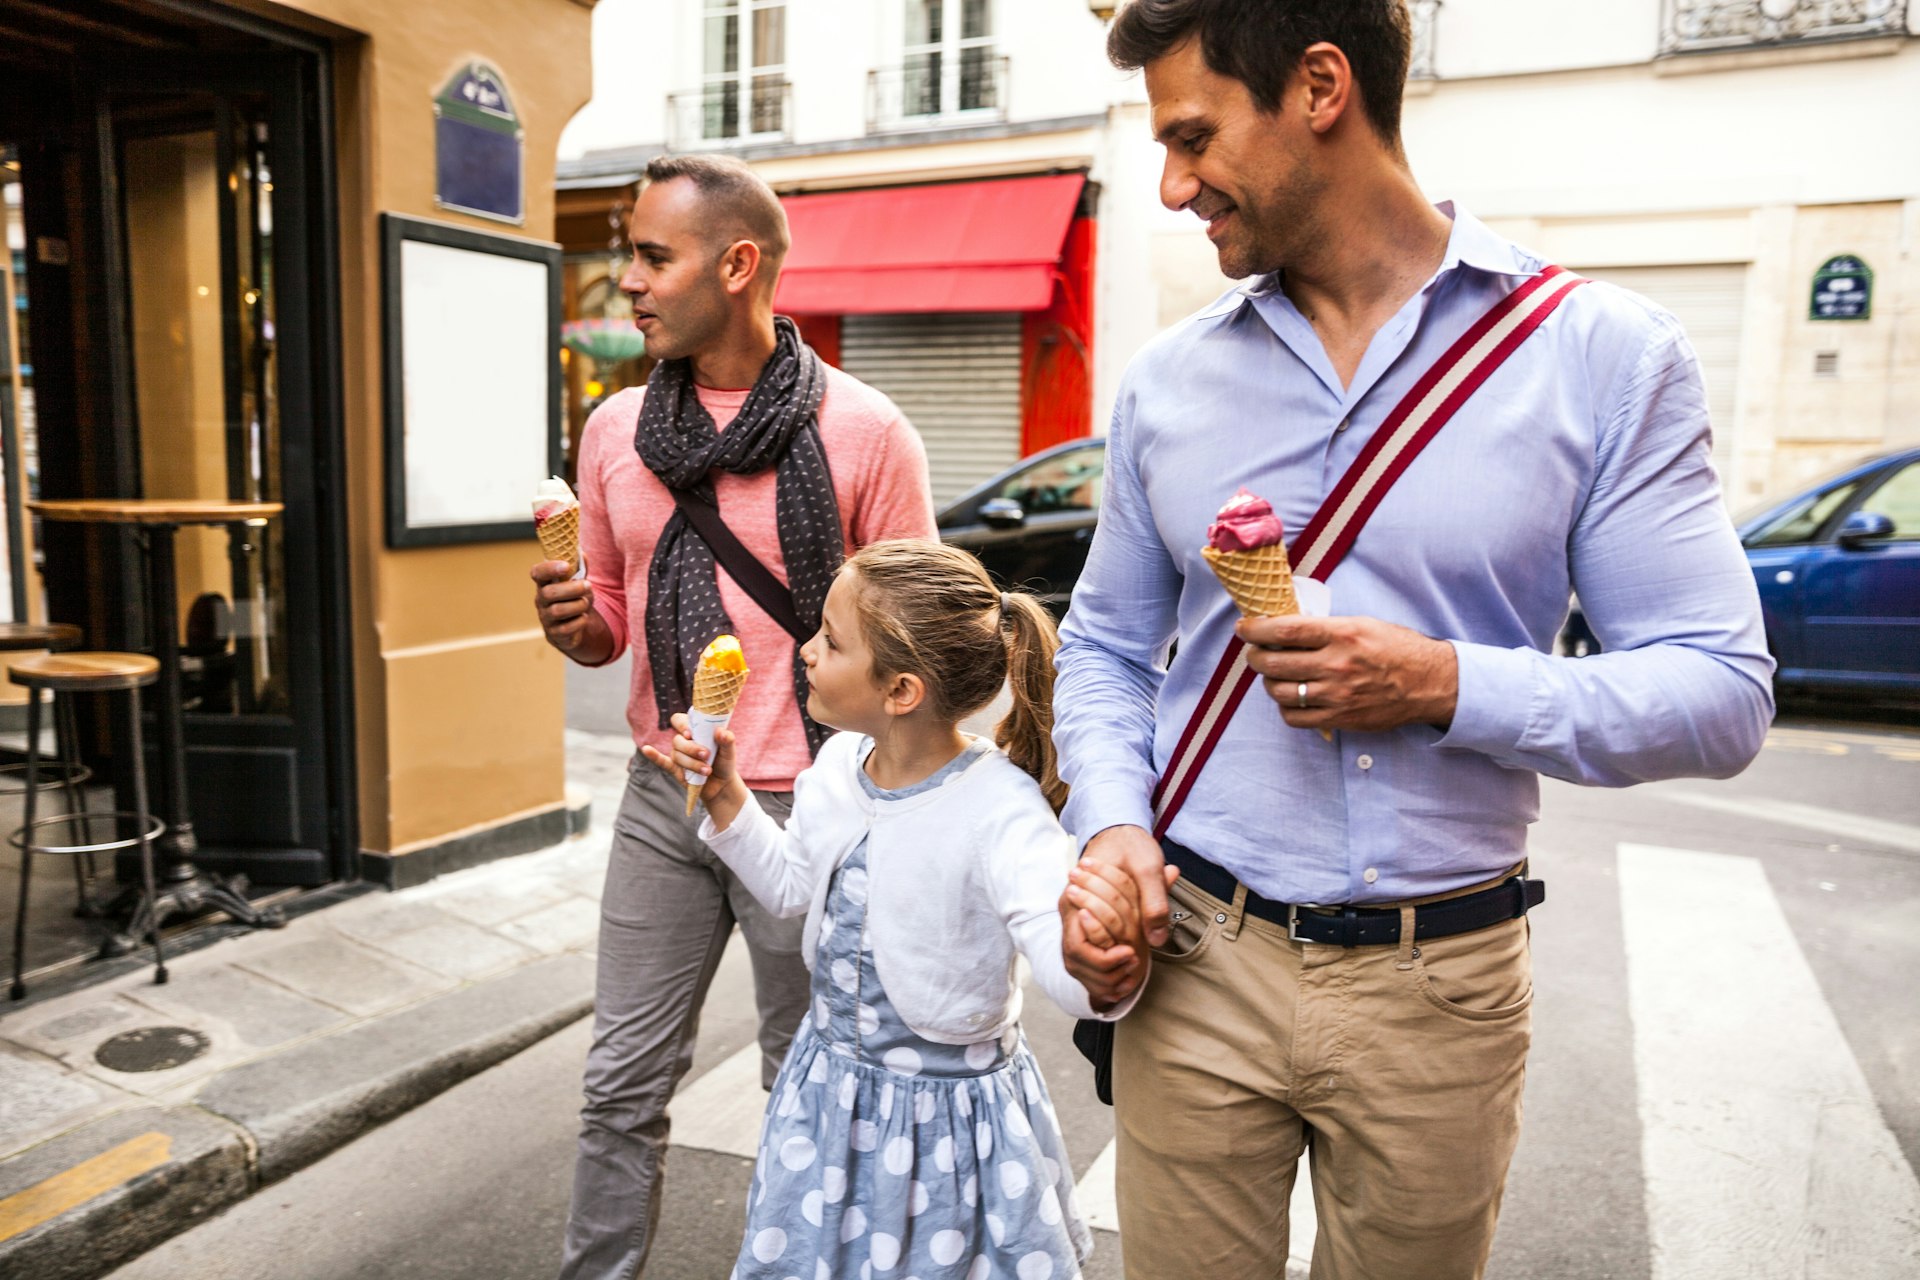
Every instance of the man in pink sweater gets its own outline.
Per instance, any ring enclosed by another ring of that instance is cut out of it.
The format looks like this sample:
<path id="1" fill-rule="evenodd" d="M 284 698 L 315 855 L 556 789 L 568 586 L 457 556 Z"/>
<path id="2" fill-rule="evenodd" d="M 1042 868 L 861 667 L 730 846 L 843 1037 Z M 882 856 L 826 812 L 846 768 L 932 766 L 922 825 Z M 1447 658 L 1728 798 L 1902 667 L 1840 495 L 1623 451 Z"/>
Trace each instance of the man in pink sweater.
<path id="1" fill-rule="evenodd" d="M 795 778 L 825 735 L 804 716 L 805 677 L 793 637 L 722 567 L 681 506 L 705 502 L 789 594 L 798 630 L 812 631 L 834 570 L 857 546 L 888 537 L 935 535 L 925 454 L 917 434 L 887 397 L 821 362 L 771 306 L 789 235 L 777 197 L 737 160 L 683 155 L 653 161 L 630 223 L 633 262 L 620 281 L 658 365 L 647 387 L 614 395 L 587 422 L 577 466 L 586 579 L 571 580 L 564 562 L 536 564 L 537 609 L 549 643 L 582 665 L 599 666 L 634 651 L 628 718 L 636 742 L 668 747 L 667 716 L 687 707 L 697 655 L 717 633 L 737 634 L 753 671 L 733 715 L 744 775 L 766 809 L 784 820 Z M 643 1267 L 659 1211 L 669 1098 L 691 1063 L 699 1011 L 734 923 L 742 926 L 754 969 L 765 1086 L 769 1086 L 807 1007 L 807 977 L 800 956 L 800 920 L 772 919 L 697 838 L 682 786 L 641 761 L 632 769 L 615 828 L 602 909 L 593 1042 L 586 1065 L 583 1115 L 562 1280 L 631 1280 Z"/>

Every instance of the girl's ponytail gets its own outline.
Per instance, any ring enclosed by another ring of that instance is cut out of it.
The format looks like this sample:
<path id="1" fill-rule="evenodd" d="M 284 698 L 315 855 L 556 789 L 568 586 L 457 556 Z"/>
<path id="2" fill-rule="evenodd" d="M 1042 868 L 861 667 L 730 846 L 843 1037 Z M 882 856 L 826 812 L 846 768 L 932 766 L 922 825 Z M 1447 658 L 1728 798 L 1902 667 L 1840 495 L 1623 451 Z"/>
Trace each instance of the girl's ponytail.
<path id="1" fill-rule="evenodd" d="M 939 720 L 957 724 L 990 705 L 1005 683 L 1011 687 L 1012 710 L 995 728 L 995 741 L 1018 766 L 1035 778 L 1056 814 L 1065 803 L 1068 788 L 1058 777 L 1052 737 L 1053 662 L 1059 639 L 1051 616 L 1033 595 L 1017 591 L 1001 594 L 980 562 L 966 551 L 933 541 L 894 540 L 869 545 L 848 560 L 843 570 L 855 578 L 854 607 L 871 654 L 875 679 L 898 673 L 917 673 L 927 685 L 929 712 Z"/>
<path id="2" fill-rule="evenodd" d="M 995 739 L 1013 762 L 1035 778 L 1056 814 L 1063 808 L 1069 789 L 1057 774 L 1055 746 L 1052 739 L 1054 662 L 1059 639 L 1051 616 L 1036 598 L 1022 591 L 1001 594 L 1001 629 L 1006 638 L 1008 683 L 1011 693 L 1011 709 L 995 728 Z"/>

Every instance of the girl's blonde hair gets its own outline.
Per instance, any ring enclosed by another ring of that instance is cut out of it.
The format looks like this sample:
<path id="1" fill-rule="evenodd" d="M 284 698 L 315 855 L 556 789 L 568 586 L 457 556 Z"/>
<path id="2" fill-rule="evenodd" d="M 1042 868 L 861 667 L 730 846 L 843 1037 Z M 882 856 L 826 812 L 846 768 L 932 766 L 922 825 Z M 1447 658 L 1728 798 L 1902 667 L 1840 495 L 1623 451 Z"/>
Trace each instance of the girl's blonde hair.
<path id="1" fill-rule="evenodd" d="M 842 571 L 852 574 L 856 614 L 873 658 L 874 678 L 913 673 L 926 684 L 930 712 L 940 720 L 958 722 L 988 706 L 1005 682 L 1011 687 L 1012 708 L 994 730 L 994 739 L 1015 763 L 1036 779 L 1056 813 L 1064 804 L 1068 789 L 1058 776 L 1052 736 L 1052 695 L 1057 633 L 1051 616 L 1033 595 L 1017 591 L 1001 594 L 977 559 L 963 550 L 926 540 L 892 540 L 869 545 L 847 561 Z"/>

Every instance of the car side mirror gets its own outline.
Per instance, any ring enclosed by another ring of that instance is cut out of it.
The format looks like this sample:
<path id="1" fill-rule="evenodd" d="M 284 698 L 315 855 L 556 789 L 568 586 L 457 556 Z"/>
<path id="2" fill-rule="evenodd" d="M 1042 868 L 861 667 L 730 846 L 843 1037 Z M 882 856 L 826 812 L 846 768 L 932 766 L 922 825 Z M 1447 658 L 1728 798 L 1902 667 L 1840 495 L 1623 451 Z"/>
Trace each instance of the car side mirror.
<path id="1" fill-rule="evenodd" d="M 1892 537 L 1896 531 L 1893 520 L 1885 514 L 1857 511 L 1846 518 L 1837 534 L 1837 542 L 1843 547 L 1849 549 L 1859 549 L 1867 543 Z"/>
<path id="2" fill-rule="evenodd" d="M 1019 502 L 1006 498 L 994 498 L 982 503 L 978 513 L 981 521 L 990 527 L 998 529 L 1012 529 L 1022 527 L 1026 520 L 1026 514 Z"/>

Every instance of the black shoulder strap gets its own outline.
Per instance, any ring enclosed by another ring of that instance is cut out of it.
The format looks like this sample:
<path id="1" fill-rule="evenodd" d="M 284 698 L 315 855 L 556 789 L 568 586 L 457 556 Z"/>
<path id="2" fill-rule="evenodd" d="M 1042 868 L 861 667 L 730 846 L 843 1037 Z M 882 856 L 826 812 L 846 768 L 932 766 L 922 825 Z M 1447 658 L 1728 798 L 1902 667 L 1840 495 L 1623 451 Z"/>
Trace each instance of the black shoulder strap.
<path id="1" fill-rule="evenodd" d="M 775 621 L 800 645 L 811 639 L 813 632 L 805 627 L 798 616 L 791 593 L 739 540 L 724 522 L 717 508 L 686 489 L 670 489 L 677 507 L 738 585 Z"/>

